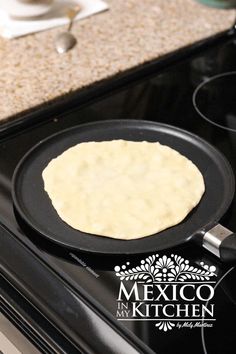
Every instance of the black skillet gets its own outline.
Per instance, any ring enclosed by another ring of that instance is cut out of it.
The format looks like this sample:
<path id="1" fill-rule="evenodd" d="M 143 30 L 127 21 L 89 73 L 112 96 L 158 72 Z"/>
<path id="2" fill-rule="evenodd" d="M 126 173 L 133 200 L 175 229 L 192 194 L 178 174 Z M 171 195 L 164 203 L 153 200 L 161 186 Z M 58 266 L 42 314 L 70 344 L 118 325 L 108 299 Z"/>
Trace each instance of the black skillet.
<path id="1" fill-rule="evenodd" d="M 226 211 L 232 200 L 234 192 L 234 175 L 228 162 L 220 152 L 201 138 L 188 132 L 175 127 L 148 121 L 134 120 L 110 120 L 80 125 L 60 132 L 42 141 L 30 150 L 19 163 L 14 173 L 12 192 L 15 210 L 24 222 L 40 235 L 59 245 L 86 252 L 101 254 L 134 254 L 152 252 L 176 246 L 190 240 L 194 240 L 225 260 L 236 260 L 236 238 L 231 231 L 227 230 L 217 223 Z M 105 141 L 115 139 L 122 139 L 136 141 L 148 141 L 153 142 L 158 141 L 175 149 L 188 158 L 198 167 L 204 178 L 206 190 L 199 204 L 188 216 L 184 221 L 177 225 L 159 233 L 142 239 L 125 241 L 104 237 L 99 237 L 75 230 L 61 220 L 54 209 L 48 196 L 44 189 L 42 177 L 42 172 L 52 158 L 56 157 L 70 147 L 81 142 L 92 141 Z"/>

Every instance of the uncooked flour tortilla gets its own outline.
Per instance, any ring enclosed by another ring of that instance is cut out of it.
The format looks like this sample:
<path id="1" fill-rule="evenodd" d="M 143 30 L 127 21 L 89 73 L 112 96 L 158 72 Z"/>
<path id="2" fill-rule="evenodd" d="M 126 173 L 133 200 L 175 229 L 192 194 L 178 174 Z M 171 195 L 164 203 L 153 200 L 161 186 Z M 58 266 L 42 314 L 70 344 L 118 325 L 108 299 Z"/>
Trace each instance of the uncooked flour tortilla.
<path id="1" fill-rule="evenodd" d="M 181 222 L 187 215 L 199 202 L 205 190 L 203 176 L 195 165 L 185 157 L 173 149 L 156 142 L 137 142 L 121 140 L 93 142 L 81 143 L 68 149 L 59 156 L 51 161 L 42 173 L 45 190 L 48 194 L 55 209 L 62 220 L 75 229 L 91 234 L 126 240 L 137 239 L 157 233 Z"/>

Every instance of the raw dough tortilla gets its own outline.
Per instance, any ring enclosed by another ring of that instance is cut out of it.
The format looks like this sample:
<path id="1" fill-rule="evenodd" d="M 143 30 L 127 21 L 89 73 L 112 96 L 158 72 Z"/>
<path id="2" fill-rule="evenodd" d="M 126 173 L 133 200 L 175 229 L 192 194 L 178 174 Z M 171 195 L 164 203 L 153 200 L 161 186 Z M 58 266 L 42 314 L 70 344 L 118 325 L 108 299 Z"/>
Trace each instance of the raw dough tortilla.
<path id="1" fill-rule="evenodd" d="M 197 167 L 188 159 L 173 149 L 157 142 L 153 143 L 147 142 L 136 142 L 121 140 L 98 142 L 85 142 L 72 147 L 50 162 L 43 172 L 44 187 L 50 198 L 55 209 L 62 220 L 75 229 L 91 234 L 126 240 L 137 239 L 157 233 L 181 222 L 187 215 L 199 202 L 205 190 L 203 177 Z"/>

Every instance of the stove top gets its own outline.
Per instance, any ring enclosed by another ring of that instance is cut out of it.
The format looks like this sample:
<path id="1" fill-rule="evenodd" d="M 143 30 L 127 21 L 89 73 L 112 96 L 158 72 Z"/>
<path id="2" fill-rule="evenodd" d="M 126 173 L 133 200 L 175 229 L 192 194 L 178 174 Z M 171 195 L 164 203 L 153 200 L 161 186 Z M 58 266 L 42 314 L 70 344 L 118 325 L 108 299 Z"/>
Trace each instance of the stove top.
<path id="1" fill-rule="evenodd" d="M 0 210 L 3 269 L 4 276 L 28 298 L 53 323 L 83 352 L 110 353 L 125 353 L 140 352 L 155 353 L 230 354 L 235 352 L 234 343 L 236 308 L 236 268 L 222 264 L 216 257 L 191 243 L 174 249 L 157 252 L 161 260 L 171 259 L 172 255 L 178 255 L 195 267 L 207 264 L 216 274 L 214 285 L 214 323 L 211 327 L 202 325 L 194 328 L 187 324 L 181 328 L 163 330 L 147 319 L 126 321 L 117 318 L 117 303 L 120 281 L 114 270 L 125 268 L 139 266 L 150 255 L 128 256 L 100 256 L 67 250 L 41 238 L 29 230 L 21 228 L 14 213 L 11 195 L 11 179 L 17 163 L 30 148 L 43 139 L 61 130 L 81 123 L 109 119 L 142 119 L 166 123 L 183 128 L 205 139 L 216 147 L 228 158 L 236 176 L 236 91 L 233 89 L 236 83 L 236 38 L 231 35 L 190 55 L 127 85 L 91 103 L 54 116 L 49 120 L 14 131 L 10 130 L 0 142 Z M 234 198 L 231 207 L 220 222 L 229 229 L 236 230 L 236 198 Z M 101 343 L 105 337 L 110 338 L 112 345 L 107 342 L 104 348 Z M 105 320 L 103 326 L 91 313 Z M 131 346 L 125 349 L 125 345 L 117 334 Z M 64 285 L 59 290 L 59 283 Z M 36 279 L 42 279 L 39 284 Z"/>

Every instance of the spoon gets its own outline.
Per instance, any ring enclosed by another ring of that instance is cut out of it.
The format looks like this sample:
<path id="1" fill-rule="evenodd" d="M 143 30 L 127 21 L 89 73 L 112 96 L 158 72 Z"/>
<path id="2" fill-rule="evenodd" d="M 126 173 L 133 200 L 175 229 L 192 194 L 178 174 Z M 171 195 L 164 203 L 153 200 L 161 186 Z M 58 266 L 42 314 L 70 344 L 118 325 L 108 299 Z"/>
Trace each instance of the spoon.
<path id="1" fill-rule="evenodd" d="M 74 35 L 70 32 L 72 28 L 73 22 L 73 21 L 79 12 L 80 12 L 81 8 L 80 6 L 76 6 L 67 9 L 66 14 L 70 21 L 69 24 L 67 31 L 59 34 L 56 38 L 55 42 L 55 46 L 58 53 L 62 54 L 68 51 L 74 47 L 77 41 Z"/>

